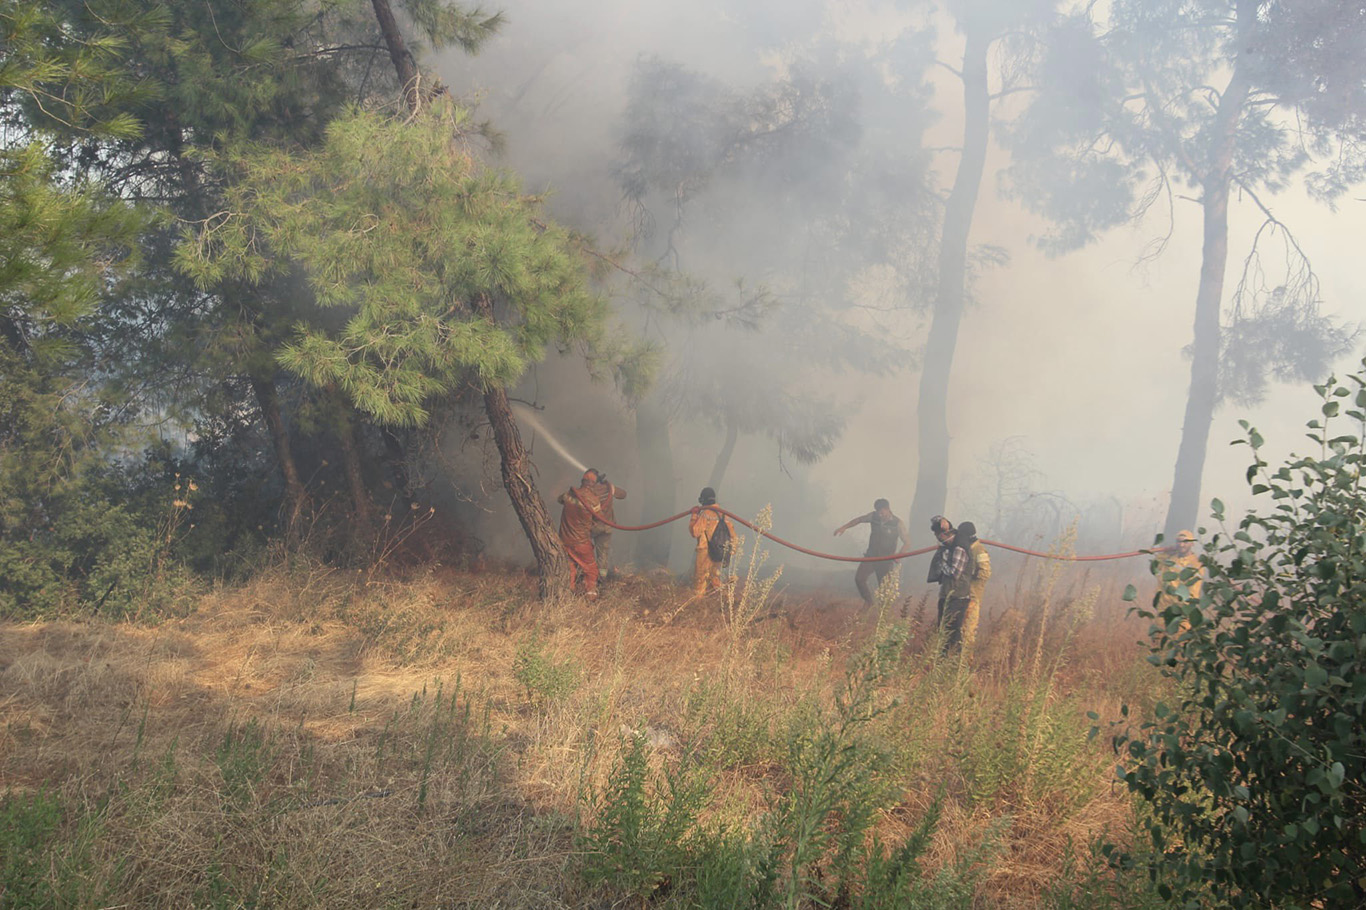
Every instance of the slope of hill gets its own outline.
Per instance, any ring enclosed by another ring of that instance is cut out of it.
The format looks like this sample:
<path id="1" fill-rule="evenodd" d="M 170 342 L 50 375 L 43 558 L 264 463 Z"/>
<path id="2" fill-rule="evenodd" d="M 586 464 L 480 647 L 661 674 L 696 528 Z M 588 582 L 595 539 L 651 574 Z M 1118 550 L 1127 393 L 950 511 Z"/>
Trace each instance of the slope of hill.
<path id="1" fill-rule="evenodd" d="M 56 622 L 0 625 L 0 828 L 4 906 L 458 907 L 715 906 L 725 897 L 807 907 L 821 900 L 855 907 L 873 892 L 879 858 L 924 832 L 922 847 L 906 862 L 929 906 L 1130 906 L 1142 889 L 1103 873 L 1087 848 L 1100 835 L 1122 838 L 1133 812 L 1113 780 L 1113 756 L 1101 737 L 1089 742 L 1087 711 L 1114 718 L 1120 703 L 1150 704 L 1159 686 L 1114 593 L 1052 570 L 1016 586 L 1009 610 L 986 630 L 970 666 L 939 656 L 919 594 L 866 611 L 827 596 L 751 592 L 696 600 L 669 579 L 631 575 L 608 585 L 600 602 L 536 603 L 534 578 L 513 571 L 361 574 L 299 563 L 266 571 L 248 585 L 207 595 L 190 615 L 152 625 Z"/>

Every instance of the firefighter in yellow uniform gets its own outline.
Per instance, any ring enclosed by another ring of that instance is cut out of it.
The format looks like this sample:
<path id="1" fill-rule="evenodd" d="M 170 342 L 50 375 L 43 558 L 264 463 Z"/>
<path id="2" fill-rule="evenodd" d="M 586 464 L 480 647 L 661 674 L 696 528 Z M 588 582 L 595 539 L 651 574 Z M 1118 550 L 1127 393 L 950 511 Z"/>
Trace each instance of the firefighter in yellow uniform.
<path id="1" fill-rule="evenodd" d="M 965 655 L 970 652 L 979 622 L 981 603 L 987 581 L 991 578 L 991 565 L 988 552 L 976 535 L 975 523 L 965 520 L 957 526 L 954 545 L 966 552 L 965 565 L 952 583 L 944 616 L 944 624 L 947 631 L 944 647 L 946 653 L 958 646 Z"/>
<path id="2" fill-rule="evenodd" d="M 716 493 L 712 487 L 702 488 L 698 501 L 701 508 L 694 512 L 690 520 L 689 531 L 696 540 L 695 571 L 693 585 L 694 595 L 703 596 L 709 590 L 715 591 L 721 589 L 721 568 L 729 559 L 730 550 L 736 540 L 735 528 L 731 520 L 715 509 Z M 722 559 L 713 558 L 711 541 L 716 536 L 718 545 L 724 543 Z M 721 541 L 717 528 L 723 526 L 725 539 Z"/>
<path id="3" fill-rule="evenodd" d="M 1178 600 L 1177 589 L 1183 585 L 1189 593 L 1188 600 L 1199 600 L 1202 585 L 1200 557 L 1194 552 L 1195 536 L 1190 530 L 1182 530 L 1177 533 L 1175 546 L 1159 548 L 1153 551 L 1156 558 L 1154 573 L 1158 578 L 1161 594 L 1158 605 L 1160 611 Z M 1194 569 L 1193 577 L 1183 581 L 1180 577 L 1186 569 Z"/>

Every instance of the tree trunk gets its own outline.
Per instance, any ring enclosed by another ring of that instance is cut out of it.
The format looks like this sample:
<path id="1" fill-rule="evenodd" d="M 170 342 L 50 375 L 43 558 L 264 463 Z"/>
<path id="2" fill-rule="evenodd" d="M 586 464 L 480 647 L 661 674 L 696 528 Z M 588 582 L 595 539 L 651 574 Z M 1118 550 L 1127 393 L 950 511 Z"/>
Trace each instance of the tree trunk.
<path id="1" fill-rule="evenodd" d="M 650 394 L 635 407 L 636 442 L 642 481 L 642 519 L 654 520 L 673 514 L 676 508 L 676 492 L 675 471 L 669 432 L 668 414 L 655 394 Z M 668 566 L 675 526 L 667 525 L 636 535 L 634 561 L 643 566 Z"/>
<path id="2" fill-rule="evenodd" d="M 1195 308 L 1191 377 L 1168 512 L 1164 526 L 1164 539 L 1170 542 L 1181 529 L 1194 529 L 1198 522 L 1201 485 L 1210 429 L 1220 396 L 1218 377 L 1221 348 L 1221 315 L 1228 250 L 1228 212 L 1232 164 L 1240 116 L 1251 89 L 1244 68 L 1236 64 L 1228 85 L 1221 95 L 1215 125 L 1216 144 L 1210 157 L 1210 169 L 1202 180 L 1203 239 L 1201 273 Z M 1256 12 L 1256 0 L 1240 0 L 1237 7 L 1240 59 L 1248 46 Z"/>
<path id="3" fill-rule="evenodd" d="M 715 490 L 719 490 L 735 448 L 738 436 L 737 426 L 731 421 L 727 421 L 727 431 L 724 443 L 716 458 L 707 484 Z"/>
<path id="4" fill-rule="evenodd" d="M 530 544 L 540 572 L 539 592 L 542 599 L 570 593 L 572 581 L 564 552 L 553 526 L 547 509 L 536 487 L 523 441 L 504 389 L 494 386 L 484 392 L 485 409 L 494 433 L 495 442 L 499 450 L 503 483 L 524 532 Z"/>
<path id="5" fill-rule="evenodd" d="M 336 404 L 341 414 L 336 431 L 343 460 L 343 466 L 351 502 L 354 523 L 352 537 L 353 542 L 363 548 L 373 543 L 374 527 L 374 508 L 365 482 L 360 450 L 357 440 L 357 427 L 348 405 L 338 398 Z"/>
<path id="6" fill-rule="evenodd" d="M 406 521 L 410 518 L 414 501 L 411 491 L 411 479 L 408 464 L 408 450 L 404 438 L 396 431 L 389 427 L 380 427 L 380 434 L 385 447 L 384 462 L 390 473 L 390 481 L 393 485 L 394 491 L 389 509 L 397 514 L 396 520 Z"/>
<path id="7" fill-rule="evenodd" d="M 294 457 L 288 431 L 284 423 L 274 379 L 262 379 L 251 377 L 250 382 L 271 438 L 277 462 L 285 484 L 285 527 L 286 537 L 291 543 L 296 542 L 301 531 L 301 520 L 307 505 L 307 494 Z"/>
<path id="8" fill-rule="evenodd" d="M 947 421 L 947 402 L 950 377 L 964 304 L 968 241 L 987 153 L 990 105 L 987 71 L 987 54 L 991 41 L 988 35 L 975 31 L 967 32 L 962 71 L 965 121 L 963 147 L 955 180 L 945 207 L 938 266 L 938 282 L 920 383 L 917 414 L 919 455 L 916 486 L 910 517 L 912 534 L 928 526 L 929 518 L 943 512 L 947 498 L 950 436 Z"/>
<path id="9" fill-rule="evenodd" d="M 407 47 L 392 10 L 389 0 L 372 0 L 372 5 L 383 37 L 398 78 L 405 102 L 411 111 L 417 111 L 420 102 L 417 67 L 414 59 Z"/>
<path id="10" fill-rule="evenodd" d="M 566 556 L 553 525 L 547 508 L 536 487 L 529 458 L 505 390 L 501 387 L 491 386 L 483 392 L 485 410 L 494 434 L 495 443 L 499 451 L 503 484 L 530 545 L 540 573 L 539 591 L 542 599 L 571 593 L 572 580 Z M 481 297 L 473 301 L 474 310 L 491 323 L 496 318 L 491 301 Z"/>

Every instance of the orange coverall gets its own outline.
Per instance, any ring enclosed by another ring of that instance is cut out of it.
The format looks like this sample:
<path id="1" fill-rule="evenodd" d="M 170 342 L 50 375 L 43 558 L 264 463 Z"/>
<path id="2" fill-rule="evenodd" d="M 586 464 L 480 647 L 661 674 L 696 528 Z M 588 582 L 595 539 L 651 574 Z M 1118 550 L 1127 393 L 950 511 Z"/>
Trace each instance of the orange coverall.
<path id="1" fill-rule="evenodd" d="M 609 570 L 613 528 L 596 520 L 593 525 L 592 536 L 596 561 L 601 575 L 607 575 Z M 614 511 L 614 499 L 626 499 L 626 491 L 605 480 L 592 486 L 599 499 L 601 508 L 600 516 L 610 521 L 616 522 Z"/>
<path id="2" fill-rule="evenodd" d="M 712 560 L 708 548 L 708 541 L 719 523 L 724 520 L 733 543 L 737 538 L 733 523 L 712 508 L 704 506 L 691 516 L 689 527 L 690 534 L 697 540 L 695 559 L 695 572 L 693 585 L 694 593 L 698 595 L 705 594 L 709 587 L 713 590 L 719 590 L 721 586 L 721 563 Z"/>
<path id="3" fill-rule="evenodd" d="M 567 491 L 559 496 L 557 501 L 563 505 L 559 529 L 559 537 L 573 566 L 574 577 L 570 587 L 576 587 L 582 577 L 584 593 L 596 594 L 598 573 L 591 533 L 595 514 L 600 511 L 600 503 L 594 490 L 582 486 Z"/>

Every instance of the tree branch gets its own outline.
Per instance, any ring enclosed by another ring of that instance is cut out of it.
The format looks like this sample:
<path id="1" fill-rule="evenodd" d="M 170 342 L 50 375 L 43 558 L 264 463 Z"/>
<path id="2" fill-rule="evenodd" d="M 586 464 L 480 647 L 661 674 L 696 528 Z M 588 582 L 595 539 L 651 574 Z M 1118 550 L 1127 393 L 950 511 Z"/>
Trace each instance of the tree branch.
<path id="1" fill-rule="evenodd" d="M 935 59 L 934 64 L 948 70 L 961 80 L 963 77 L 963 72 L 944 61 Z"/>

